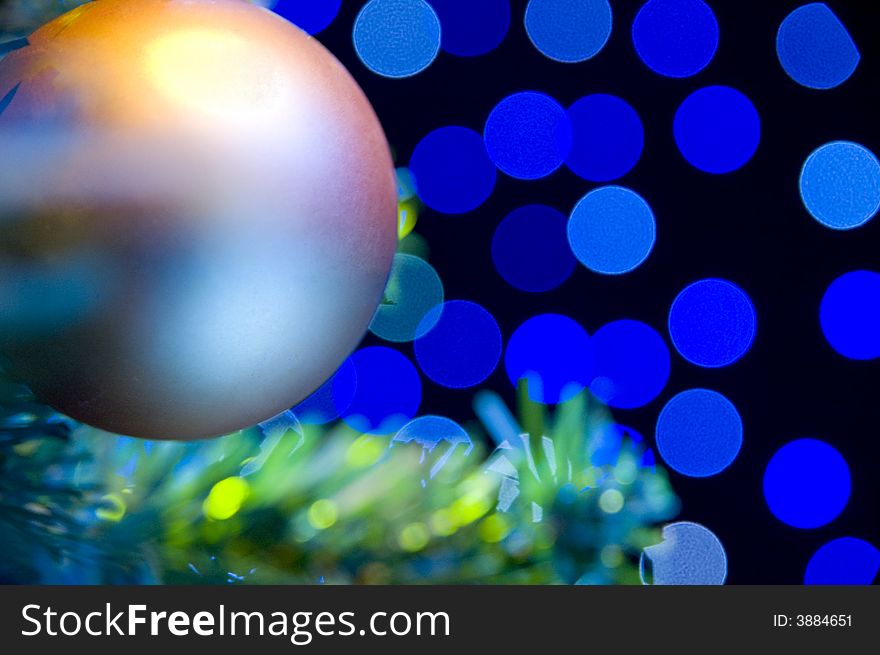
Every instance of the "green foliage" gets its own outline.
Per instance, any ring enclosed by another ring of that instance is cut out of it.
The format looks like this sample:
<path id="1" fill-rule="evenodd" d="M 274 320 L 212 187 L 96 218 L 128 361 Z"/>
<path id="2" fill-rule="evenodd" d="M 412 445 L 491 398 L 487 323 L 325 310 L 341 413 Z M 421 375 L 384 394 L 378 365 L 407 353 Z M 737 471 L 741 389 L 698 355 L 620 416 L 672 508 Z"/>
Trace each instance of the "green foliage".
<path id="1" fill-rule="evenodd" d="M 35 402 L 23 387 L 4 385 L 0 414 L 0 539 L 7 547 L 0 574 L 3 581 L 30 583 L 392 583 L 638 583 L 638 559 L 642 546 L 659 541 L 658 522 L 673 517 L 678 505 L 662 469 L 643 466 L 643 446 L 626 440 L 615 450 L 613 461 L 591 465 L 609 421 L 606 412 L 583 393 L 550 415 L 540 406 L 522 400 L 523 423 L 541 437 L 521 437 L 489 454 L 479 444 L 487 442 L 478 425 L 470 426 L 477 445 L 469 455 L 460 447 L 432 480 L 428 471 L 445 450 L 443 443 L 427 454 L 414 444 L 391 444 L 390 438 L 357 434 L 342 422 L 328 427 L 301 426 L 290 414 L 263 426 L 213 440 L 191 443 L 146 441 L 110 435 L 63 419 Z"/>

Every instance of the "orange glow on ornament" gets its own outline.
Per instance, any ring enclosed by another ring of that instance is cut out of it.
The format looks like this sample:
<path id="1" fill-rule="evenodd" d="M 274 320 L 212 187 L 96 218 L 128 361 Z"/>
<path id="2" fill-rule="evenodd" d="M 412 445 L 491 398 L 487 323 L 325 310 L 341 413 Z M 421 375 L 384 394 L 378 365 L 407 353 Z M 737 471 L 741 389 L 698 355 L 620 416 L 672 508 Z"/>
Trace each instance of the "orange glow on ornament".
<path id="1" fill-rule="evenodd" d="M 29 45 L 0 61 L 0 98 L 17 87 L 0 120 L 0 286 L 0 352 L 9 371 L 31 385 L 40 398 L 70 416 L 109 431 L 149 438 L 200 438 L 222 434 L 261 422 L 298 403 L 324 382 L 359 343 L 383 294 L 397 240 L 396 184 L 386 140 L 370 104 L 349 74 L 318 42 L 278 16 L 245 0 L 94 0 L 43 26 L 29 38 Z"/>

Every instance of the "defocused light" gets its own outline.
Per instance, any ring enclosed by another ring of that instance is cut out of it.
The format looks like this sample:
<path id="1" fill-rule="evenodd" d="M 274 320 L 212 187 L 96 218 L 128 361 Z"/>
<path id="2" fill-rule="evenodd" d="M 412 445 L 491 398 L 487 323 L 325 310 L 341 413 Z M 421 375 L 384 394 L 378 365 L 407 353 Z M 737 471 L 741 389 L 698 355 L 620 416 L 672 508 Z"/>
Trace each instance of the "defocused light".
<path id="1" fill-rule="evenodd" d="M 356 52 L 367 68 L 380 75 L 391 78 L 402 78 L 412 76 L 426 69 L 435 59 L 440 49 L 441 29 L 439 18 L 430 5 L 423 0 L 370 0 L 362 9 L 355 21 L 353 35 Z"/>
<path id="2" fill-rule="evenodd" d="M 410 167 L 420 199 L 430 208 L 448 214 L 459 214 L 468 212 L 478 207 L 489 198 L 495 186 L 497 173 L 494 165 L 487 152 L 485 143 L 478 133 L 463 127 L 452 126 L 436 129 L 423 138 L 415 147 L 410 163 Z"/>
<path id="3" fill-rule="evenodd" d="M 502 339 L 499 327 L 493 316 L 477 303 L 464 301 L 451 301 L 431 310 L 424 318 L 419 328 L 421 333 L 426 325 L 434 326 L 414 343 L 417 361 L 426 375 L 436 383 L 452 388 L 465 388 L 474 386 L 485 380 L 495 370 L 501 355 Z"/>
<path id="4" fill-rule="evenodd" d="M 603 402 L 613 408 L 630 409 L 643 406 L 654 400 L 662 391 L 668 381 L 670 370 L 670 357 L 668 348 L 660 335 L 651 327 L 641 322 L 630 320 L 621 320 L 604 325 L 591 338 L 595 358 L 595 378 L 589 388 Z"/>
<path id="5" fill-rule="evenodd" d="M 848 142 L 834 142 L 822 146 L 811 154 L 804 164 L 800 178 L 801 197 L 808 211 L 820 223 L 832 229 L 847 230 L 862 226 L 874 217 L 880 209 L 880 163 L 872 152 L 859 144 Z"/>
<path id="6" fill-rule="evenodd" d="M 515 387 L 523 378 L 527 384 L 529 398 L 536 402 L 555 404 L 571 399 L 589 385 L 594 376 L 594 355 L 589 335 L 579 324 L 570 318 L 556 314 L 544 314 L 532 318 L 523 323 L 510 338 L 505 357 L 505 365 L 509 379 Z"/>
<path id="7" fill-rule="evenodd" d="M 525 24 L 529 38 L 538 50 L 550 59 L 566 63 L 580 62 L 592 58 L 602 50 L 611 35 L 613 20 L 611 7 L 608 0 L 530 0 L 526 9 Z"/>
<path id="8" fill-rule="evenodd" d="M 740 359 L 750 348 L 755 337 L 757 321 L 755 309 L 747 294 L 733 283 L 719 279 L 706 279 L 694 283 L 685 288 L 673 302 L 669 316 L 669 331 L 674 346 L 686 360 L 699 366 L 712 368 L 726 366 Z"/>
<path id="9" fill-rule="evenodd" d="M 338 521 L 338 507 L 333 501 L 326 499 L 321 499 L 316 501 L 310 506 L 307 516 L 310 525 L 317 530 L 324 530 L 333 526 Z"/>
<path id="10" fill-rule="evenodd" d="M 490 157 L 500 170 L 514 178 L 531 180 L 547 176 L 561 166 L 570 152 L 572 136 L 570 122 L 565 111 L 557 101 L 542 93 L 527 91 L 511 95 L 499 102 L 489 115 L 484 133 L 486 147 Z"/>
<path id="11" fill-rule="evenodd" d="M 606 513 L 611 514 L 615 514 L 621 511 L 624 505 L 624 498 L 622 493 L 615 489 L 608 489 L 601 494 L 598 502 L 601 509 Z"/>
<path id="12" fill-rule="evenodd" d="M 345 360 L 336 373 L 312 394 L 298 405 L 292 409 L 293 413 L 302 423 L 316 425 L 329 423 L 339 418 L 349 407 L 354 397 L 357 387 L 357 372 L 350 358 Z"/>
<path id="13" fill-rule="evenodd" d="M 411 523 L 403 528 L 399 536 L 399 544 L 402 549 L 408 552 L 417 552 L 425 548 L 428 544 L 430 540 L 430 533 L 426 525 L 422 523 Z"/>
<path id="14" fill-rule="evenodd" d="M 836 279 L 825 292 L 820 308 L 820 322 L 824 336 L 835 351 L 848 358 L 858 360 L 868 360 L 880 357 L 880 274 L 872 271 L 861 270 L 845 274 Z"/>
<path id="15" fill-rule="evenodd" d="M 370 331 L 381 338 L 393 342 L 408 342 L 425 335 L 435 326 L 440 317 L 438 312 L 433 321 L 423 321 L 430 311 L 443 303 L 444 291 L 442 283 L 434 268 L 422 259 L 411 255 L 399 253 L 395 255 L 389 280 L 382 302 L 378 308 L 370 326 Z"/>
<path id="16" fill-rule="evenodd" d="M 416 225 L 418 218 L 418 208 L 414 202 L 398 202 L 398 240 L 403 240 L 412 232 Z"/>
<path id="17" fill-rule="evenodd" d="M 417 371 L 410 361 L 398 351 L 383 347 L 368 347 L 355 352 L 351 358 L 356 370 L 358 383 L 356 392 L 351 404 L 343 415 L 343 420 L 356 431 L 373 434 L 389 434 L 397 431 L 417 413 L 421 400 L 421 381 Z"/>
<path id="18" fill-rule="evenodd" d="M 327 28 L 336 17 L 341 6 L 342 0 L 270 0 L 270 7 L 273 11 L 296 25 L 309 34 L 316 34 Z"/>
<path id="19" fill-rule="evenodd" d="M 498 273 L 512 286 L 523 291 L 536 293 L 549 291 L 563 284 L 570 276 L 577 264 L 567 241 L 567 219 L 561 212 L 543 205 L 527 205 L 513 211 L 505 217 L 497 227 L 492 244 L 492 257 Z"/>
<path id="20" fill-rule="evenodd" d="M 386 449 L 385 443 L 380 437 L 376 437 L 369 435 L 361 435 L 351 444 L 346 454 L 346 460 L 349 465 L 355 468 L 363 468 L 371 466 L 377 462 L 382 456 Z"/>
<path id="21" fill-rule="evenodd" d="M 502 514 L 494 513 L 483 519 L 479 525 L 478 529 L 478 533 L 481 539 L 487 543 L 497 543 L 503 540 L 511 531 L 511 527 L 507 520 Z"/>
<path id="22" fill-rule="evenodd" d="M 574 208 L 568 226 L 568 238 L 573 252 L 583 265 L 595 272 L 610 275 L 624 274 L 633 270 L 645 261 L 653 248 L 656 236 L 656 227 L 653 212 L 645 200 L 633 191 L 619 186 L 608 186 L 589 192 Z"/>
<path id="23" fill-rule="evenodd" d="M 685 159 L 701 171 L 716 174 L 730 173 L 744 166 L 755 154 L 761 138 L 760 116 L 752 103 L 744 94 L 730 87 L 713 86 L 694 91 L 681 105 L 676 115 L 674 124 L 675 140 Z"/>
<path id="24" fill-rule="evenodd" d="M 782 23 L 778 32 L 776 46 L 779 60 L 784 70 L 795 82 L 809 88 L 822 90 L 836 87 L 846 81 L 854 72 L 860 62 L 860 54 L 847 29 L 825 3 L 811 3 L 794 10 Z"/>
<path id="25" fill-rule="evenodd" d="M 851 537 L 843 537 L 830 541 L 819 548 L 809 561 L 805 572 L 804 585 L 872 585 L 880 572 L 880 550 L 864 540 Z"/>
<path id="26" fill-rule="evenodd" d="M 689 477 L 706 477 L 716 475 L 728 467 L 736 458 L 742 445 L 743 433 L 742 420 L 734 405 L 720 393 L 704 389 L 694 389 L 678 394 L 668 402 L 661 412 L 656 425 L 656 444 L 662 458 L 674 470 Z"/>
<path id="27" fill-rule="evenodd" d="M 632 28 L 632 37 L 637 54 L 649 68 L 661 75 L 676 78 L 692 76 L 704 69 L 714 57 L 719 41 L 719 26 L 712 10 L 703 0 L 650 0 L 641 9 L 637 15 Z"/>
<path id="28" fill-rule="evenodd" d="M 775 453 L 768 464 L 763 479 L 763 492 L 770 511 L 782 522 L 797 528 L 815 528 L 825 525 L 835 519 L 844 509 L 849 499 L 851 488 L 851 478 L 849 468 L 843 456 L 829 444 L 815 439 L 799 439 L 786 444 Z"/>
<path id="29" fill-rule="evenodd" d="M 510 0 L 428 0 L 440 19 L 442 36 L 441 41 L 442 49 L 451 54 L 464 57 L 484 55 L 499 46 L 506 36 L 511 20 Z"/>
<path id="30" fill-rule="evenodd" d="M 207 517 L 216 520 L 226 520 L 238 513 L 249 494 L 250 488 L 247 481 L 239 477 L 229 477 L 215 484 L 203 504 L 203 511 Z"/>
<path id="31" fill-rule="evenodd" d="M 605 182 L 617 179 L 629 173 L 640 159 L 644 145 L 644 130 L 638 114 L 627 102 L 615 96 L 604 94 L 595 94 L 580 99 L 569 108 L 567 113 L 572 126 L 572 147 L 565 164 L 576 174 L 589 181 Z"/>
<path id="32" fill-rule="evenodd" d="M 646 584 L 661 585 L 723 585 L 727 575 L 727 556 L 722 544 L 715 534 L 703 526 L 692 522 L 678 522 L 663 527 L 663 541 L 659 544 L 647 547 L 643 551 L 640 564 L 642 582 Z"/>

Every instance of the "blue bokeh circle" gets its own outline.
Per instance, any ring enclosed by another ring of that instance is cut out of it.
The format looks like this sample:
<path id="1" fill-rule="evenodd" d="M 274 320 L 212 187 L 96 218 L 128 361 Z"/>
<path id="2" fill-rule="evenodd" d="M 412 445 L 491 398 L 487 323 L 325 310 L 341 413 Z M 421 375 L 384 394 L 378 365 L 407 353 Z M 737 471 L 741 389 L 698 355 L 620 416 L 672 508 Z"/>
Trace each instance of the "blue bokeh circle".
<path id="1" fill-rule="evenodd" d="M 595 377 L 590 387 L 595 396 L 612 408 L 631 409 L 646 405 L 655 399 L 666 386 L 670 372 L 670 353 L 662 337 L 651 327 L 641 322 L 632 320 L 621 320 L 607 324 L 596 331 L 591 338 L 595 359 Z"/>
<path id="2" fill-rule="evenodd" d="M 635 110 L 625 101 L 615 96 L 606 94 L 594 94 L 582 98 L 569 107 L 568 114 L 572 129 L 572 147 L 565 164 L 576 174 L 587 181 L 606 182 L 620 178 L 630 172 L 640 160 L 644 146 L 644 130 L 641 120 Z"/>
<path id="3" fill-rule="evenodd" d="M 613 14 L 608 0 L 530 0 L 527 6 L 525 16 L 525 26 L 529 38 L 538 50 L 548 58 L 565 63 L 577 63 L 593 58 L 603 49 L 610 37 L 613 25 Z"/>
<path id="4" fill-rule="evenodd" d="M 723 394 L 705 389 L 692 389 L 678 394 L 669 401 L 660 413 L 656 428 L 656 444 L 661 457 L 673 470 L 690 477 L 709 477 L 722 472 L 735 460 L 741 448 L 743 437 L 743 424 L 737 408 Z"/>
<path id="5" fill-rule="evenodd" d="M 678 78 L 693 76 L 708 66 L 715 54 L 719 43 L 719 26 L 713 11 L 703 0 L 650 0 L 641 9 L 637 15 L 632 28 L 632 38 L 637 54 L 650 69 L 663 76 Z"/>
<path id="6" fill-rule="evenodd" d="M 785 445 L 774 454 L 766 467 L 763 482 L 764 497 L 771 512 L 782 522 L 796 528 L 809 529 L 823 526 L 835 519 L 845 508 L 850 496 L 851 488 L 850 470 L 843 456 L 829 444 L 815 439 L 798 439 Z"/>
<path id="7" fill-rule="evenodd" d="M 542 205 L 535 204 L 518 208 L 506 216 L 497 227 L 492 241 L 492 257 L 498 273 L 512 286 L 523 291 L 534 293 L 546 292 L 558 287 L 568 279 L 576 267 L 577 262 L 569 247 L 567 239 L 567 218 L 558 210 Z"/>
<path id="8" fill-rule="evenodd" d="M 502 171 L 511 177 L 527 180 L 542 178 L 552 173 L 562 165 L 571 150 L 572 136 L 571 125 L 566 112 L 558 102 L 546 94 L 532 91 L 526 91 L 510 95 L 497 104 L 490 114 L 485 125 L 484 136 L 489 156 Z"/>
<path id="9" fill-rule="evenodd" d="M 507 34 L 511 20 L 510 0 L 428 0 L 439 17 L 441 25 L 441 46 L 444 51 L 457 56 L 470 57 L 487 54 L 499 46 Z"/>
<path id="10" fill-rule="evenodd" d="M 860 270 L 842 275 L 832 282 L 824 294 L 820 307 L 820 323 L 825 338 L 835 351 L 847 358 L 857 360 L 870 360 L 880 357 L 880 274 L 872 271 Z"/>
<path id="11" fill-rule="evenodd" d="M 711 86 L 697 90 L 685 99 L 676 113 L 674 124 L 674 136 L 679 149 L 686 160 L 699 170 L 714 174 L 726 174 L 739 169 L 751 160 L 757 150 L 761 137 L 761 121 L 754 104 L 741 92 L 726 86 Z"/>
<path id="12" fill-rule="evenodd" d="M 421 380 L 415 366 L 400 352 L 386 347 L 376 346 L 359 349 L 350 357 L 357 376 L 357 387 L 351 402 L 342 417 L 345 423 L 357 431 L 372 434 L 390 434 L 398 431 L 417 414 L 422 394 Z"/>
<path id="13" fill-rule="evenodd" d="M 495 187 L 497 175 L 495 166 L 488 155 L 483 138 L 476 132 L 465 127 L 449 126 L 436 129 L 424 137 L 416 146 L 410 161 L 410 168 L 419 198 L 430 208 L 445 214 L 462 214 L 476 209 L 489 198 Z"/>
<path id="14" fill-rule="evenodd" d="M 440 50 L 441 38 L 441 25 L 436 13 L 425 0 L 370 0 L 363 7 L 355 20 L 353 38 L 356 53 L 367 68 L 381 76 L 392 78 L 403 78 L 412 76 L 424 70 L 433 62 Z"/>
<path id="15" fill-rule="evenodd" d="M 872 219 L 880 210 L 880 162 L 870 150 L 857 143 L 839 141 L 826 144 L 814 151 L 807 159 L 802 169 L 799 182 L 801 197 L 809 213 L 820 223 L 832 229 L 847 230 L 862 226 Z"/>
<path id="16" fill-rule="evenodd" d="M 468 301 L 457 300 L 446 302 L 430 311 L 423 320 L 430 328 L 414 344 L 416 358 L 423 372 L 434 382 L 449 388 L 468 388 L 483 382 L 496 368 L 502 352 L 502 336 L 496 320 L 487 310 L 478 304 Z"/>
<path id="17" fill-rule="evenodd" d="M 726 280 L 711 278 L 698 281 L 685 288 L 674 300 L 669 315 L 669 333 L 676 350 L 688 361 L 699 366 L 713 368 L 730 365 L 745 355 L 753 343 L 757 328 L 757 315 L 752 301 L 740 287 Z"/>
<path id="18" fill-rule="evenodd" d="M 589 335 L 578 323 L 569 317 L 557 314 L 542 314 L 529 319 L 518 328 L 510 338 L 505 355 L 505 367 L 511 383 L 516 386 L 524 379 L 531 400 L 542 403 L 555 404 L 569 400 L 588 386 L 594 377 L 594 355 Z"/>
<path id="19" fill-rule="evenodd" d="M 648 203 L 634 191 L 620 186 L 608 186 L 593 190 L 578 202 L 571 215 L 568 225 L 568 239 L 573 252 L 581 263 L 594 272 L 609 275 L 618 275 L 630 272 L 642 264 L 648 257 L 653 248 L 656 238 L 656 225 L 654 215 Z"/>

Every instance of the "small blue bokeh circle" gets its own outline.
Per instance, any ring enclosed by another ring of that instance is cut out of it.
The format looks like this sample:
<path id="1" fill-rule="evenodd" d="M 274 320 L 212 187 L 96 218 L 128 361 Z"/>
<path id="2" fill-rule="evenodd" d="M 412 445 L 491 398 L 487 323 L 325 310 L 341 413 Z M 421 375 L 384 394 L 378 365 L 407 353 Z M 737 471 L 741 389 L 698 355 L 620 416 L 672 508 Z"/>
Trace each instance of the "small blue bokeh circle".
<path id="1" fill-rule="evenodd" d="M 784 19 L 777 34 L 776 49 L 781 66 L 794 81 L 805 87 L 817 90 L 827 90 L 843 84 L 855 72 L 860 60 L 859 51 L 845 26 L 826 4 L 817 2 L 805 5 L 796 9 Z"/>
<path id="2" fill-rule="evenodd" d="M 502 351 L 502 338 L 499 326 L 493 316 L 479 304 L 467 301 L 457 300 L 446 302 L 430 311 L 422 321 L 432 326 L 424 335 L 415 341 L 414 346 L 416 358 L 423 372 L 434 382 L 449 388 L 468 388 L 483 382 L 497 367 Z"/>
<path id="3" fill-rule="evenodd" d="M 497 174 L 495 165 L 489 157 L 482 137 L 475 131 L 459 126 L 449 126 L 436 129 L 424 137 L 416 146 L 410 161 L 410 168 L 419 198 L 430 208 L 445 214 L 462 214 L 476 209 L 490 197 L 495 187 Z"/>
<path id="4" fill-rule="evenodd" d="M 313 35 L 319 33 L 328 27 L 336 17 L 342 4 L 342 0 L 275 0 L 268 5 L 273 11 L 296 25 L 306 32 Z"/>
<path id="5" fill-rule="evenodd" d="M 530 0 L 527 6 L 525 16 L 525 26 L 529 38 L 538 50 L 548 58 L 565 63 L 577 63 L 593 58 L 602 50 L 609 39 L 612 31 L 613 19 L 612 10 L 608 0 Z"/>
<path id="6" fill-rule="evenodd" d="M 576 267 L 577 262 L 569 247 L 567 239 L 567 219 L 560 211 L 544 205 L 534 204 L 516 209 L 506 216 L 497 227 L 492 241 L 492 257 L 498 273 L 512 286 L 520 290 L 532 293 L 546 292 L 557 288 L 568 279 Z"/>
<path id="7" fill-rule="evenodd" d="M 436 13 L 425 0 L 371 0 L 363 6 L 355 21 L 353 36 L 356 53 L 367 68 L 382 76 L 392 78 L 403 78 L 412 76 L 426 69 L 439 54 L 441 39 L 441 25 Z"/>
<path id="8" fill-rule="evenodd" d="M 678 352 L 688 361 L 699 366 L 713 368 L 730 365 L 745 355 L 753 343 L 757 328 L 757 315 L 753 304 L 748 295 L 738 286 L 726 280 L 711 278 L 695 282 L 684 289 L 673 302 L 669 316 L 669 331 L 672 342 Z"/>
<path id="9" fill-rule="evenodd" d="M 767 465 L 763 480 L 764 497 L 772 514 L 782 522 L 795 528 L 808 529 L 824 526 L 836 518 L 845 508 L 851 493 L 851 478 L 849 468 L 843 456 L 831 445 L 816 439 L 799 439 L 786 444 L 775 453 Z"/>
<path id="10" fill-rule="evenodd" d="M 516 386 L 524 379 L 530 400 L 547 404 L 556 404 L 573 398 L 590 384 L 594 377 L 594 355 L 589 335 L 580 324 L 567 316 L 556 314 L 542 314 L 529 319 L 518 328 L 510 338 L 505 355 L 505 367 L 511 383 Z"/>
<path id="11" fill-rule="evenodd" d="M 674 136 L 679 149 L 686 160 L 699 170 L 714 174 L 725 174 L 738 170 L 751 160 L 757 150 L 761 137 L 761 124 L 759 115 L 752 101 L 738 90 L 724 86 L 709 86 L 696 91 L 686 98 L 677 111 L 674 123 Z"/>
<path id="12" fill-rule="evenodd" d="M 860 270 L 844 274 L 833 281 L 826 291 L 820 305 L 820 323 L 824 336 L 833 349 L 845 357 L 855 360 L 871 360 L 880 357 L 880 273 L 864 270 Z"/>
<path id="13" fill-rule="evenodd" d="M 735 460 L 741 448 L 743 437 L 743 424 L 739 413 L 733 403 L 720 393 L 705 389 L 692 389 L 678 394 L 669 401 L 660 413 L 656 428 L 656 444 L 661 457 L 674 470 L 689 477 L 709 477 L 722 472 Z"/>
<path id="14" fill-rule="evenodd" d="M 375 346 L 358 350 L 351 357 L 357 376 L 357 388 L 350 404 L 342 416 L 344 422 L 357 431 L 368 434 L 390 434 L 396 432 L 417 414 L 422 394 L 421 382 L 417 369 L 402 353 L 387 347 Z"/>
<path id="15" fill-rule="evenodd" d="M 572 128 L 572 147 L 565 163 L 575 174 L 586 180 L 596 182 L 608 182 L 622 177 L 631 171 L 639 161 L 644 147 L 644 129 L 638 114 L 627 102 L 615 96 L 606 94 L 594 94 L 582 98 L 569 107 L 568 115 Z"/>
<path id="16" fill-rule="evenodd" d="M 507 34 L 511 20 L 510 0 L 480 0 L 476 2 L 472 0 L 428 0 L 440 19 L 441 27 L 441 46 L 444 51 L 456 56 L 467 57 L 479 56 L 489 53 L 500 45 Z"/>
<path id="17" fill-rule="evenodd" d="M 484 132 L 485 143 L 490 159 L 506 174 L 517 179 L 530 180 L 544 177 L 552 173 L 562 165 L 571 150 L 572 136 L 571 125 L 566 112 L 556 100 L 545 94 L 532 91 L 525 91 L 510 95 L 497 104 L 488 117 Z"/>
<path id="18" fill-rule="evenodd" d="M 872 585 L 880 572 L 880 550 L 864 540 L 852 537 L 842 537 L 833 540 L 820 547 L 811 558 L 806 568 L 804 579 L 805 585 Z"/>
<path id="19" fill-rule="evenodd" d="M 612 408 L 631 409 L 644 406 L 653 401 L 666 386 L 670 372 L 670 354 L 664 340 L 653 328 L 639 321 L 621 320 L 607 324 L 596 331 L 591 338 L 595 359 L 595 377 L 590 387 L 595 396 Z"/>
<path id="20" fill-rule="evenodd" d="M 637 15 L 632 28 L 632 38 L 637 54 L 650 69 L 661 75 L 674 78 L 692 77 L 709 65 L 717 50 L 719 41 L 719 26 L 712 9 L 702 0 L 650 0 L 641 9 Z"/>
<path id="21" fill-rule="evenodd" d="M 800 193 L 805 206 L 811 215 L 821 224 L 832 229 L 847 230 L 862 226 L 872 219 L 880 210 L 880 163 L 874 153 L 858 143 L 839 141 L 826 144 L 814 151 L 805 162 L 800 175 Z"/>
<path id="22" fill-rule="evenodd" d="M 642 264 L 648 257 L 653 248 L 656 238 L 656 225 L 654 215 L 648 203 L 634 191 L 620 186 L 607 186 L 593 190 L 578 202 L 571 215 L 568 226 L 569 243 L 575 255 L 582 264 L 594 272 L 609 275 L 618 275 L 630 272 Z"/>

